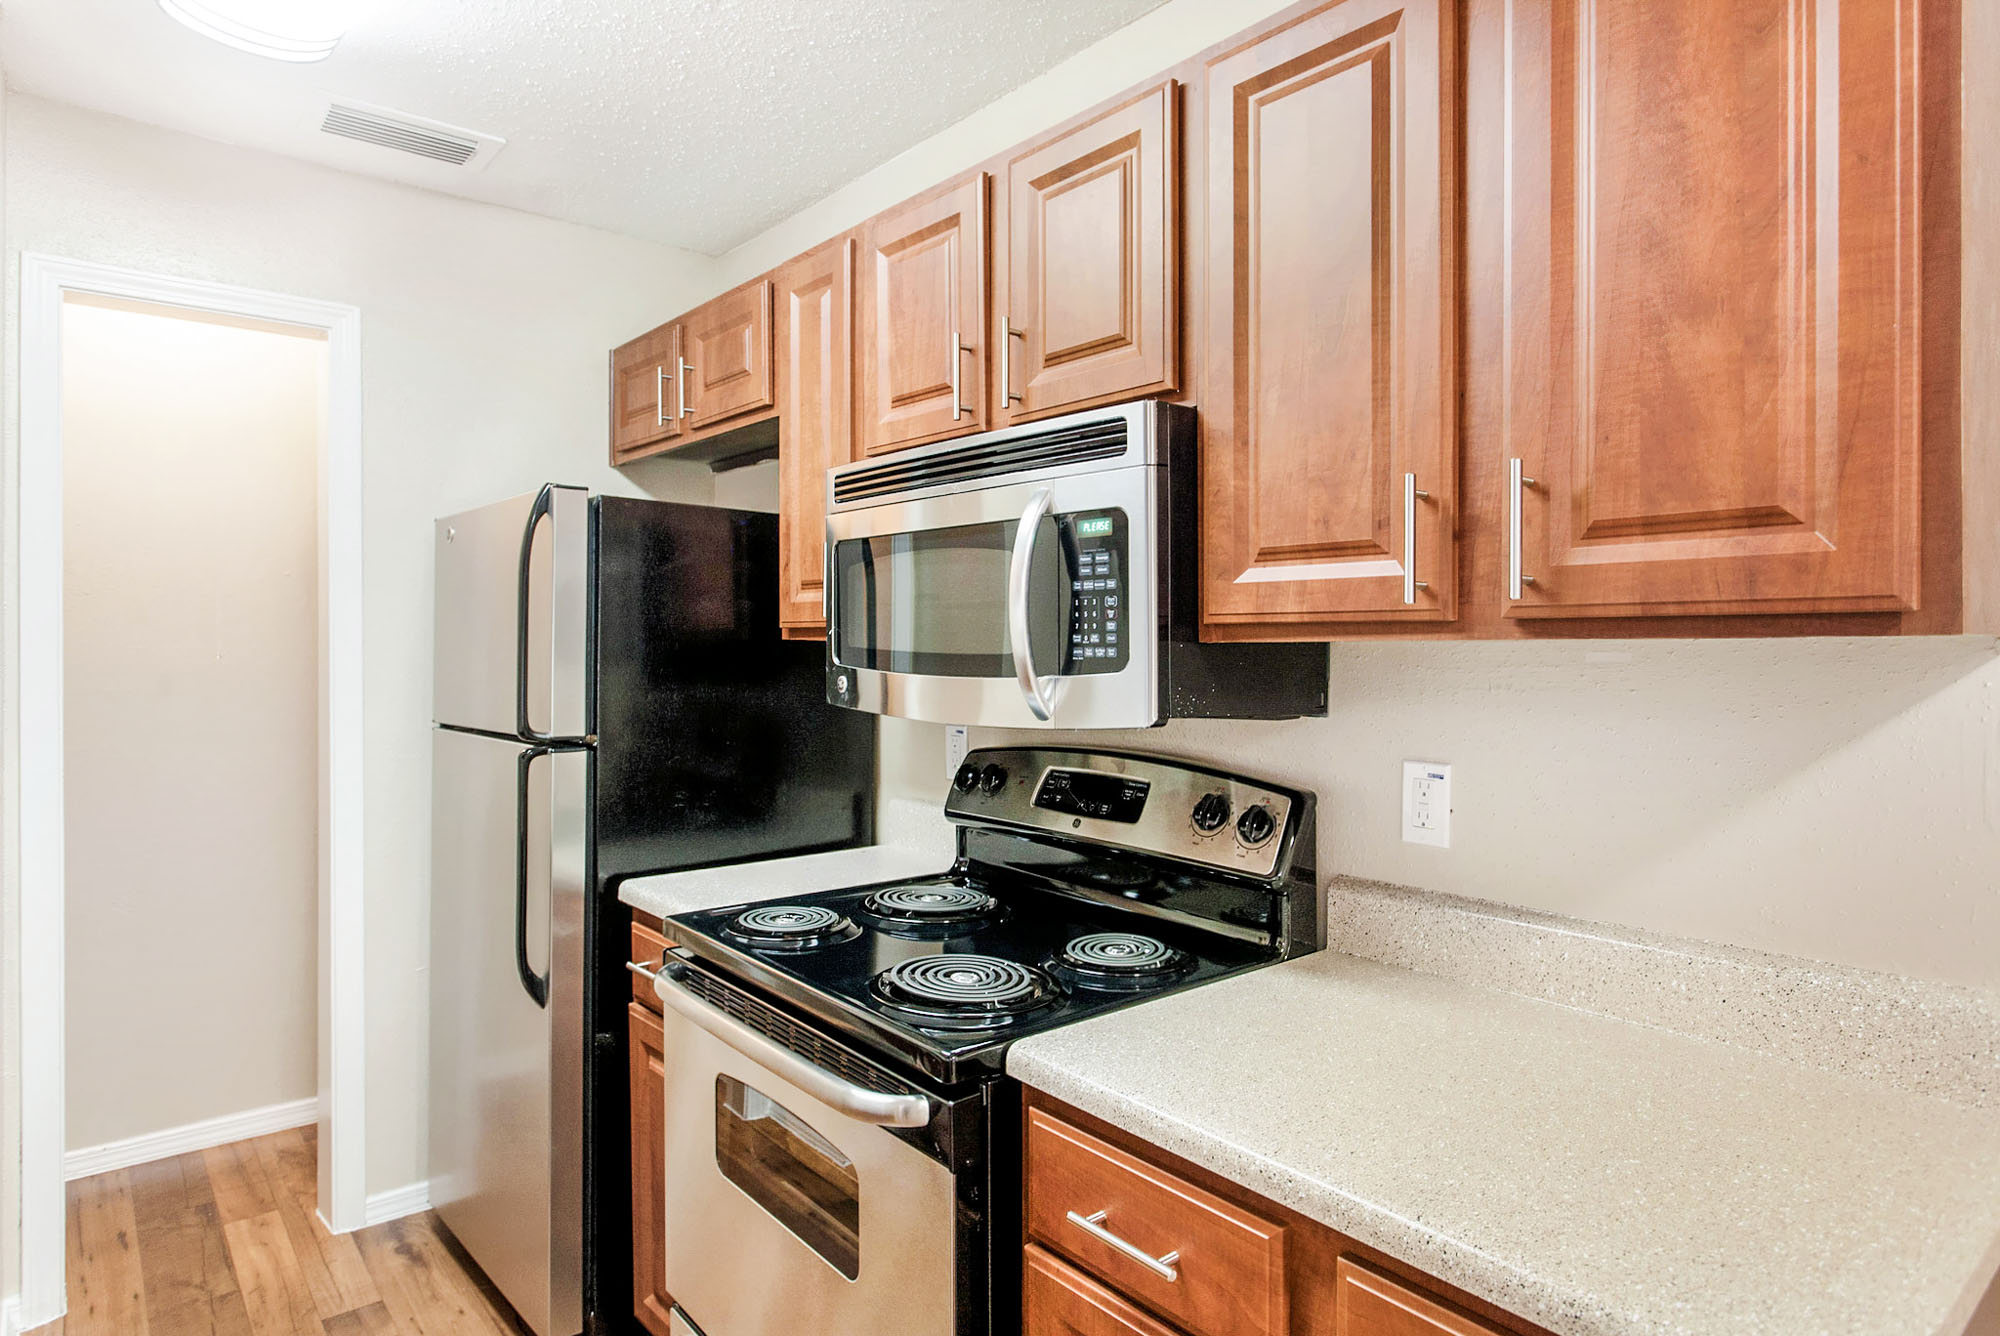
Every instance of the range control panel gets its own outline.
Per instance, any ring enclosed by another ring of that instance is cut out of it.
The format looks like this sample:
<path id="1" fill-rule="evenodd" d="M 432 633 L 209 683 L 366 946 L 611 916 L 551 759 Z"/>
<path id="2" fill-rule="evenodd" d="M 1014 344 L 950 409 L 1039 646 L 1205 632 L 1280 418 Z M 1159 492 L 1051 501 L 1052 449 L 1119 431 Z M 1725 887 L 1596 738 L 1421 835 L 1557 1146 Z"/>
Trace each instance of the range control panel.
<path id="1" fill-rule="evenodd" d="M 991 748 L 970 752 L 955 774 L 946 803 L 947 817 L 996 823 L 1173 858 L 1267 879 L 1283 873 L 1310 795 L 1158 757 L 1034 748 Z"/>

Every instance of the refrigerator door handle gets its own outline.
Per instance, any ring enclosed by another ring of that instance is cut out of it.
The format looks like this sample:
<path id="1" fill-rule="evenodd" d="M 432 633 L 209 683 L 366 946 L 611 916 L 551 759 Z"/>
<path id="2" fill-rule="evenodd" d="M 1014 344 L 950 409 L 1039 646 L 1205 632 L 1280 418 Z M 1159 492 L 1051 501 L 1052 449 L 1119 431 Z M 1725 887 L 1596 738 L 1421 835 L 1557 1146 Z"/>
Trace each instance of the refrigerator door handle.
<path id="1" fill-rule="evenodd" d="M 546 1009 L 548 1001 L 549 974 L 535 972 L 529 960 L 527 938 L 528 916 L 528 882 L 530 798 L 530 772 L 535 761 L 551 754 L 554 749 L 547 745 L 536 745 L 520 751 L 517 762 L 516 850 L 515 867 L 516 878 L 514 914 L 515 961 L 521 986 L 538 1007 Z"/>
<path id="2" fill-rule="evenodd" d="M 524 740 L 544 744 L 554 741 L 553 737 L 532 728 L 529 711 L 529 673 L 532 563 L 535 535 L 541 521 L 552 514 L 552 487 L 546 484 L 538 492 L 525 522 L 519 551 L 516 633 L 517 645 L 516 668 L 516 710 L 518 735 Z M 523 759 L 523 775 L 528 758 Z"/>
<path id="3" fill-rule="evenodd" d="M 591 738 L 564 736 L 535 729 L 530 719 L 529 674 L 531 615 L 531 585 L 536 532 L 544 518 L 556 523 L 554 504 L 556 485 L 547 483 L 537 493 L 524 525 L 519 551 L 517 589 L 515 686 L 516 732 L 522 741 L 566 749 L 577 744 L 589 744 Z"/>

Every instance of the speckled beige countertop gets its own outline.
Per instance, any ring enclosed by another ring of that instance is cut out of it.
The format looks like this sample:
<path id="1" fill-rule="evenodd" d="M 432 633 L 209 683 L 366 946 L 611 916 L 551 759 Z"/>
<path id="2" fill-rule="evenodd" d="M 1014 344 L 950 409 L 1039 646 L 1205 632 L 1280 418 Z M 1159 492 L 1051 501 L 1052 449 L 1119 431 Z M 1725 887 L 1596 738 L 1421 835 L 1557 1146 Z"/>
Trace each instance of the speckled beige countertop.
<path id="1" fill-rule="evenodd" d="M 2000 1111 L 1346 954 L 1327 951 L 1017 1042 L 1007 1067 L 1020 1080 L 1564 1336 L 1957 1336 L 2000 1261 Z"/>

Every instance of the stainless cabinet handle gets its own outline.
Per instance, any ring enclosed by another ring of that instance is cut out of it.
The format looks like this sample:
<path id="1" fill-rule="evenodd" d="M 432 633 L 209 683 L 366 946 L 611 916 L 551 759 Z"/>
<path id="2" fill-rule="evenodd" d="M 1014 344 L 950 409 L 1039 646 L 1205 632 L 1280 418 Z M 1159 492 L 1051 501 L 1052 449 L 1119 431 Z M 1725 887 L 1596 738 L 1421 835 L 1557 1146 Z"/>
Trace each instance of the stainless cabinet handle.
<path id="1" fill-rule="evenodd" d="M 664 391 L 665 369 L 662 365 L 656 367 L 656 425 L 663 426 L 667 420 L 664 411 Z"/>
<path id="2" fill-rule="evenodd" d="M 1053 699 L 1034 670 L 1030 640 L 1030 574 L 1039 525 L 1052 506 L 1052 495 L 1049 488 L 1036 489 L 1019 521 L 1010 563 L 1009 594 L 1009 624 L 1012 654 L 1019 688 L 1034 719 L 1049 723 L 1054 707 Z"/>
<path id="3" fill-rule="evenodd" d="M 1508 569 L 1509 597 L 1517 601 L 1523 597 L 1524 586 L 1535 584 L 1535 577 L 1523 574 L 1523 489 L 1537 484 L 1535 479 L 1524 476 L 1523 461 L 1519 458 L 1509 458 L 1508 542 Z"/>
<path id="4" fill-rule="evenodd" d="M 1083 1229 L 1093 1237 L 1149 1269 L 1169 1282 L 1177 1282 L 1179 1253 L 1176 1249 L 1156 1258 L 1104 1227 L 1107 1211 L 1101 1210 L 1085 1217 L 1072 1210 L 1066 1213 L 1068 1221 Z"/>
<path id="5" fill-rule="evenodd" d="M 910 1128 L 925 1127 L 931 1120 L 930 1102 L 921 1095 L 870 1090 L 827 1071 L 683 988 L 675 979 L 676 969 L 664 969 L 654 976 L 655 992 L 667 1007 L 745 1057 L 853 1120 L 874 1125 Z"/>
<path id="6" fill-rule="evenodd" d="M 629 971 L 652 981 L 657 985 L 660 976 L 658 972 L 648 968 L 639 962 L 628 961 L 626 967 Z"/>
<path id="7" fill-rule="evenodd" d="M 1430 493 L 1416 488 L 1416 476 L 1414 472 L 1406 472 L 1404 480 L 1403 514 L 1404 522 L 1404 578 L 1403 601 L 1405 605 L 1415 605 L 1417 590 L 1428 589 L 1428 583 L 1416 580 L 1416 503 L 1419 498 L 1429 500 Z"/>
<path id="8" fill-rule="evenodd" d="M 1024 402 L 1024 396 L 1013 391 L 1012 386 L 1010 353 L 1012 340 L 1016 338 L 1022 339 L 1025 347 L 1026 331 L 1014 328 L 1011 324 L 1011 319 L 1003 320 L 1003 340 L 1001 352 L 1000 375 L 1005 403 Z"/>
<path id="9" fill-rule="evenodd" d="M 962 404 L 961 371 L 964 354 L 975 350 L 962 342 L 961 331 L 954 329 L 952 333 L 952 356 L 951 391 L 953 402 L 953 421 L 958 422 L 963 414 L 973 413 L 977 409 Z"/>
<path id="10" fill-rule="evenodd" d="M 690 416 L 687 401 L 687 378 L 694 368 L 682 358 L 679 362 L 678 387 L 679 405 L 679 416 L 684 419 Z"/>

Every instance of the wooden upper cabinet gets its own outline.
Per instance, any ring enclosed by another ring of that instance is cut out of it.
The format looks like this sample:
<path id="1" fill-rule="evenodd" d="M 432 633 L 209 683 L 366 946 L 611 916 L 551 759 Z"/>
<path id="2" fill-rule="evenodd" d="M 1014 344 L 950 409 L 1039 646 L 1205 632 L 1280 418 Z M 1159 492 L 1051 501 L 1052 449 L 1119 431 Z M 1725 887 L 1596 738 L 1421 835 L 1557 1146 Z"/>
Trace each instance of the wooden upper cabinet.
<path id="1" fill-rule="evenodd" d="M 781 588 L 780 623 L 786 636 L 800 638 L 824 634 L 823 592 L 826 470 L 852 458 L 852 289 L 855 242 L 844 238 L 790 262 L 779 272 L 780 384 L 779 507 Z"/>
<path id="2" fill-rule="evenodd" d="M 716 298 L 685 316 L 683 338 L 687 380 L 686 420 L 689 430 L 695 432 L 730 419 L 769 408 L 774 404 L 772 365 L 772 281 L 765 277 Z"/>
<path id="3" fill-rule="evenodd" d="M 678 403 L 682 327 L 679 321 L 666 323 L 611 352 L 611 463 L 618 464 L 667 447 L 684 433 Z"/>
<path id="4" fill-rule="evenodd" d="M 1310 634 L 1312 623 L 1453 618 L 1457 603 L 1459 90 L 1457 0 L 1347 0 L 1308 13 L 1207 63 L 1206 321 L 1203 382 L 1203 620 L 1221 636 Z"/>
<path id="5" fill-rule="evenodd" d="M 1181 204 L 1179 84 L 1168 79 L 1076 127 L 1013 157 L 1005 170 L 1005 275 L 997 280 L 996 402 L 1000 425 L 1122 399 L 1173 393 L 1179 388 L 1180 341 L 1179 240 Z"/>
<path id="6" fill-rule="evenodd" d="M 1505 1336 L 1504 1332 L 1388 1275 L 1346 1256 L 1337 1260 L 1335 1284 L 1336 1329 L 1339 1336 Z"/>
<path id="7" fill-rule="evenodd" d="M 1699 0 L 1607 6 L 1579 0 L 1509 6 L 1502 50 L 1511 144 L 1504 453 L 1531 482 L 1495 498 L 1519 509 L 1522 586 L 1507 589 L 1512 617 L 1912 609 L 1918 598 L 1920 530 L 1919 0 Z"/>
<path id="8" fill-rule="evenodd" d="M 980 430 L 987 426 L 986 349 L 988 265 L 988 176 L 981 170 L 875 218 L 864 226 L 860 276 L 860 351 L 856 360 L 858 444 L 863 454 L 874 454 Z"/>

